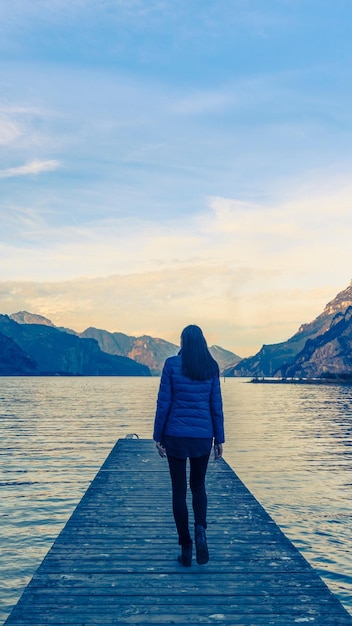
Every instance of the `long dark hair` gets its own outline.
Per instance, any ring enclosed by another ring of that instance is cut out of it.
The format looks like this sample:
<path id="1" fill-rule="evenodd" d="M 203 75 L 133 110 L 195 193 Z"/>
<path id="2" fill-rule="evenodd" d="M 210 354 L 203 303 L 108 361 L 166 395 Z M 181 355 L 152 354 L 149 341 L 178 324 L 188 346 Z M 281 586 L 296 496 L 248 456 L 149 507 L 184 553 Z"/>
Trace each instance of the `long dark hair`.
<path id="1" fill-rule="evenodd" d="M 189 325 L 181 332 L 181 347 L 182 369 L 183 375 L 193 380 L 207 380 L 219 375 L 219 368 L 217 363 L 211 355 L 202 331 L 197 325 Z"/>

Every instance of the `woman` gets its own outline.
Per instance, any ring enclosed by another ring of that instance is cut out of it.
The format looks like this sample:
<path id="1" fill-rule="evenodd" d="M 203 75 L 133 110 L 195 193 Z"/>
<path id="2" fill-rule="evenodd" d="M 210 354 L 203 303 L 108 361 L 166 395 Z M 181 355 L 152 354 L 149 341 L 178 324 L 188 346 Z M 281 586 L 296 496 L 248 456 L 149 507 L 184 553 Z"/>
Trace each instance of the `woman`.
<path id="1" fill-rule="evenodd" d="M 224 425 L 218 365 L 211 355 L 201 329 L 195 325 L 190 325 L 183 330 L 181 336 L 181 349 L 178 355 L 167 359 L 163 369 L 158 396 L 153 438 L 161 458 L 167 456 L 172 485 L 173 512 L 182 552 L 178 559 L 183 566 L 190 566 L 192 558 L 192 541 L 189 530 L 187 505 L 186 500 L 187 485 L 186 468 L 187 458 L 190 458 L 190 486 L 192 493 L 192 503 L 194 514 L 196 554 L 197 564 L 208 563 L 209 557 L 205 531 L 206 527 L 207 497 L 205 487 L 205 477 L 212 444 L 214 439 L 214 455 L 216 460 L 222 457 L 224 438 Z"/>

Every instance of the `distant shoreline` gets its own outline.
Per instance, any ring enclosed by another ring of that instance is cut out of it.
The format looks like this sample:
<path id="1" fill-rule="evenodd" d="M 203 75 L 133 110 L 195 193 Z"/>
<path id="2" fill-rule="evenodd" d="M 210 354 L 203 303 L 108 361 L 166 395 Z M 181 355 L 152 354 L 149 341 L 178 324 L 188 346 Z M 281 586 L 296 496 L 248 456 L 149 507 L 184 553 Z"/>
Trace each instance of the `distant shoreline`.
<path id="1" fill-rule="evenodd" d="M 334 378 L 295 378 L 267 378 L 263 377 L 261 378 L 253 378 L 247 382 L 254 384 L 278 384 L 301 385 L 352 385 L 352 379 Z"/>

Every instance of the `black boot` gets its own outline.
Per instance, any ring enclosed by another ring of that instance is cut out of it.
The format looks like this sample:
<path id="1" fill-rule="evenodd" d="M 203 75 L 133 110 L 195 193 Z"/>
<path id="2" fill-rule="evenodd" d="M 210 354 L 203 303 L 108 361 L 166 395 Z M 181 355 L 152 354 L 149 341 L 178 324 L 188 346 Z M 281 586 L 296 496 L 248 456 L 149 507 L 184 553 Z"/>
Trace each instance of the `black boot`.
<path id="1" fill-rule="evenodd" d="M 182 552 L 180 556 L 178 556 L 178 560 L 183 566 L 187 567 L 191 566 L 192 556 L 192 542 L 189 543 L 181 546 Z"/>
<path id="2" fill-rule="evenodd" d="M 198 564 L 206 564 L 209 559 L 209 554 L 208 550 L 206 537 L 205 532 L 205 528 L 198 524 L 195 528 L 195 533 L 196 555 L 196 559 Z"/>

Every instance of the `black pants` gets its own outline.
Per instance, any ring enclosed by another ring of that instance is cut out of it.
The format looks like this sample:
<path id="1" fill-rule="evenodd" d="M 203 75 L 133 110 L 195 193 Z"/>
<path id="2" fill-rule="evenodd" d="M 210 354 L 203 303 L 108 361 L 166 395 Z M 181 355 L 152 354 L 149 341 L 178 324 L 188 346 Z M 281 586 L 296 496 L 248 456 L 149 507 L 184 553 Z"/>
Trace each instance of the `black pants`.
<path id="1" fill-rule="evenodd" d="M 187 459 L 181 459 L 168 455 L 168 460 L 172 485 L 172 494 L 173 512 L 179 539 L 179 544 L 184 545 L 190 543 L 191 539 L 188 522 L 188 510 L 186 501 L 187 487 L 187 478 L 186 469 Z M 190 458 L 190 486 L 192 493 L 192 503 L 194 514 L 194 521 L 195 525 L 201 525 L 206 529 L 207 496 L 205 488 L 205 477 L 210 453 L 203 456 L 195 458 Z"/>

